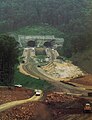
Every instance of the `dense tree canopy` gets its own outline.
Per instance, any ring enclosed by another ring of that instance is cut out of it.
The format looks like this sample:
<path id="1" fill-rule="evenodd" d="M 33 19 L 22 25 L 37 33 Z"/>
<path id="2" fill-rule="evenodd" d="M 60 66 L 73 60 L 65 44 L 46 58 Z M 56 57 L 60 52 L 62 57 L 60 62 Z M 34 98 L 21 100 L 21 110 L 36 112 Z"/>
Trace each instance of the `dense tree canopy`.
<path id="1" fill-rule="evenodd" d="M 14 38 L 7 35 L 0 35 L 0 83 L 3 85 L 9 85 L 13 84 L 14 80 L 13 82 L 14 68 L 15 64 L 18 62 L 18 58 L 17 60 L 19 52 L 18 47 L 18 42 L 16 42 L 16 40 Z"/>
<path id="2" fill-rule="evenodd" d="M 61 30 L 64 31 L 68 31 L 72 32 L 72 30 L 78 32 L 84 29 L 84 28 L 83 24 L 82 24 L 85 19 L 83 18 L 87 15 L 85 14 L 87 11 L 87 4 L 88 4 L 87 0 L 25 0 L 16 0 L 10 1 L 12 0 L 5 1 L 7 0 L 1 0 L 0 7 L 0 25 L 1 31 L 6 31 L 6 27 L 8 31 L 9 30 L 13 30 L 22 26 L 37 24 L 42 23 L 47 23 L 54 26 L 60 26 Z M 75 24 L 76 22 L 76 26 Z M 81 30 L 80 28 L 81 26 Z"/>
<path id="3" fill-rule="evenodd" d="M 22 27 L 37 24 L 48 24 L 52 26 L 57 27 L 60 31 L 64 33 L 65 37 L 64 50 L 64 55 L 72 56 L 72 52 L 78 52 L 86 48 L 85 43 L 86 45 L 88 44 L 87 39 L 90 43 L 92 36 L 92 13 L 92 1 L 90 0 L 0 0 L 0 32 L 5 32 L 15 30 Z M 69 52 L 69 53 L 66 52 L 70 51 Z M 78 39 L 78 44 L 77 42 Z M 88 37 L 89 35 L 89 39 Z M 83 44 L 85 45 L 82 45 Z"/>

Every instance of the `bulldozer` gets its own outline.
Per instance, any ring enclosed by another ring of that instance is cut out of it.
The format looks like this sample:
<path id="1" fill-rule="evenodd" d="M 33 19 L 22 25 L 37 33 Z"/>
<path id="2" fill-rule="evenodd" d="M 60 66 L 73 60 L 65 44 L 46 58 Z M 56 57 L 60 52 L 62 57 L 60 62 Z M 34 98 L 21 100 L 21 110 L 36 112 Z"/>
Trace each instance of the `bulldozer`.
<path id="1" fill-rule="evenodd" d="M 86 103 L 83 109 L 84 113 L 91 113 L 92 112 L 92 108 L 90 103 Z"/>

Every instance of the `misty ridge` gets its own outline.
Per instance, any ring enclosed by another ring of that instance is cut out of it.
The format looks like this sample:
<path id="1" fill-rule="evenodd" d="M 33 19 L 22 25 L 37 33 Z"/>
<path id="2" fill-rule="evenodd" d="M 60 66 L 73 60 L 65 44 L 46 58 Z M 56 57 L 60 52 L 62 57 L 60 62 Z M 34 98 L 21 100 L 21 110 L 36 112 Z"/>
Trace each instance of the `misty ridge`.
<path id="1" fill-rule="evenodd" d="M 80 65 L 82 61 L 78 62 L 80 61 L 76 59 L 76 60 L 73 58 L 78 58 L 85 50 L 89 50 L 91 47 L 92 43 L 91 41 L 92 37 L 92 1 L 90 0 L 25 0 L 0 0 L 0 33 L 3 33 L 15 31 L 21 28 L 28 26 L 38 25 L 45 26 L 49 26 L 57 28 L 59 31 L 63 33 L 63 36 L 65 40 L 63 50 L 63 55 L 69 58 L 72 58 L 75 64 Z M 85 59 L 87 60 L 87 63 L 89 63 L 90 55 L 89 51 L 86 53 L 87 58 L 84 57 L 83 55 L 81 59 Z M 80 55 L 77 56 L 77 54 L 80 54 Z M 89 54 L 89 55 L 87 54 L 88 52 Z"/>

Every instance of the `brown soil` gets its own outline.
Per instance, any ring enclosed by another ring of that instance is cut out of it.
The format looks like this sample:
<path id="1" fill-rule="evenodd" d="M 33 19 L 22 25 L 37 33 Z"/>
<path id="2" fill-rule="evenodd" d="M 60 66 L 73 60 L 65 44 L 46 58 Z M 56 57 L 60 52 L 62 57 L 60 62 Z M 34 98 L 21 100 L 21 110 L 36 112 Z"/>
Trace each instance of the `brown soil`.
<path id="1" fill-rule="evenodd" d="M 25 99 L 30 98 L 33 94 L 32 90 L 28 89 L 15 87 L 10 89 L 8 88 L 3 88 L 5 87 L 1 88 L 0 89 L 0 104 L 6 103 L 12 101 Z"/>
<path id="2" fill-rule="evenodd" d="M 23 104 L 23 105 L 15 107 L 6 111 L 0 113 L 0 117 L 1 119 L 0 120 L 47 120 L 45 119 L 50 120 L 49 117 L 50 119 L 50 115 L 46 105 L 42 103 L 38 102 L 33 102 L 31 103 Z"/>
<path id="3" fill-rule="evenodd" d="M 72 114 L 76 113 L 74 114 L 83 113 L 83 108 L 86 102 L 87 104 L 88 100 L 86 99 L 77 97 L 64 95 L 55 93 L 50 93 L 52 94 L 47 95 L 47 97 L 45 101 L 47 104 L 49 108 L 50 106 L 50 110 L 51 109 L 55 112 L 59 112 L 58 116 L 60 114 Z"/>
<path id="4" fill-rule="evenodd" d="M 92 75 L 91 74 L 87 74 L 89 75 L 85 75 L 84 77 L 74 79 L 69 82 L 72 82 L 85 85 L 90 86 L 92 86 Z"/>
<path id="5" fill-rule="evenodd" d="M 25 104 L 19 105 L 21 106 L 17 106 L 13 108 L 12 108 L 0 113 L 0 120 L 78 120 L 76 119 L 83 120 L 91 120 L 92 116 L 91 114 L 87 115 L 84 115 L 83 112 L 83 107 L 86 102 L 88 102 L 88 100 L 83 99 L 85 98 L 81 98 L 70 96 L 60 94 L 62 93 L 57 93 L 53 92 L 55 93 L 51 92 L 53 93 L 48 93 L 45 97 L 43 101 L 44 102 L 33 102 Z M 16 92 L 16 97 L 17 99 L 19 96 L 17 93 L 18 91 L 19 93 L 19 90 L 15 90 Z M 6 100 L 6 97 L 3 97 L 3 101 Z M 24 90 L 24 97 L 26 93 Z M 29 98 L 29 94 L 28 92 L 28 96 Z M 4 96 L 4 91 L 3 94 Z M 12 95 L 12 92 L 11 93 Z"/>
<path id="6" fill-rule="evenodd" d="M 33 102 L 25 104 L 20 105 L 2 112 L 0 114 L 0 120 L 77 120 L 76 117 L 77 119 L 80 115 L 81 120 L 90 120 L 92 119 L 86 119 L 89 118 L 88 114 L 84 119 L 85 114 L 84 116 L 83 112 L 83 107 L 86 102 L 88 102 L 88 101 L 82 98 L 74 97 L 72 96 L 62 95 L 62 93 L 51 92 L 46 95 L 43 101 L 44 102 Z M 15 99 L 19 100 L 19 95 L 21 96 L 20 99 L 23 97 L 29 97 L 29 93 L 31 92 L 32 94 L 32 91 L 26 90 L 24 89 L 23 91 L 23 88 L 19 90 L 20 89 L 16 89 L 12 91 L 3 88 L 3 90 L 0 89 L 0 92 L 3 91 L 3 96 L 4 94 L 5 98 L 4 100 L 11 101 Z M 10 93 L 13 97 L 10 99 L 9 100 Z M 4 97 L 1 97 L 1 99 L 2 101 Z M 92 118 L 91 114 L 90 116 L 90 118 Z M 8 97 L 8 93 L 9 91 L 9 95 Z M 21 94 L 22 91 L 22 96 Z M 7 92 L 7 96 L 6 94 Z"/>

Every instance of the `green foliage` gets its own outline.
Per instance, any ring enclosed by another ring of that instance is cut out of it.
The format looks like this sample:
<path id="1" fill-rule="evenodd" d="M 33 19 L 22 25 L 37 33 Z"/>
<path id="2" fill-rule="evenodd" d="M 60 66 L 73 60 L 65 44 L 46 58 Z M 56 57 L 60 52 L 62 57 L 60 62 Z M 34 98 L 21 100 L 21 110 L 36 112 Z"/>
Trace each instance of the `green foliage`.
<path id="1" fill-rule="evenodd" d="M 52 85 L 49 83 L 47 81 L 38 79 L 32 78 L 29 76 L 28 76 L 21 74 L 17 69 L 15 72 L 15 78 L 14 76 L 15 83 L 13 84 L 21 84 L 24 86 L 22 87 L 27 87 L 33 89 L 37 89 L 48 90 L 52 88 Z"/>
<path id="2" fill-rule="evenodd" d="M 74 11 L 74 15 L 75 14 L 67 25 L 67 27 L 65 33 L 66 37 L 65 35 L 65 41 L 63 49 L 64 52 L 63 52 L 65 56 L 70 57 L 74 54 L 76 54 L 80 52 L 82 52 L 89 48 L 91 42 L 92 36 L 92 24 L 91 26 L 92 22 L 91 20 L 92 16 L 92 1 L 88 0 L 89 1 L 84 0 L 86 1 L 79 1 L 82 3 L 78 5 L 82 7 L 75 9 L 78 11 Z M 78 15 L 78 17 L 74 17 L 77 15 Z M 78 4 L 77 2 L 76 7 Z"/>
<path id="3" fill-rule="evenodd" d="M 22 35 L 20 34 L 25 35 L 55 35 L 55 37 L 62 37 L 63 35 L 63 33 L 54 27 L 47 25 L 35 25 L 37 26 L 28 27 L 30 26 L 22 28 L 17 31 L 16 31 L 13 33 L 19 34 Z"/>
<path id="4" fill-rule="evenodd" d="M 71 59 L 75 65 L 81 66 L 80 67 L 81 69 L 88 73 L 91 73 L 92 75 L 92 48 L 90 48 L 86 50 L 81 53 L 79 51 L 77 54 L 73 55 Z M 92 46 L 92 43 L 89 45 Z"/>
<path id="5" fill-rule="evenodd" d="M 61 37 L 64 36 L 65 40 L 63 51 L 64 55 L 68 57 L 71 57 L 73 53 L 81 52 L 86 49 L 85 45 L 89 46 L 92 36 L 92 12 L 92 1 L 90 0 L 25 0 L 12 0 L 14 1 L 8 0 L 9 1 L 1 0 L 0 7 L 0 32 L 4 32 L 15 31 L 20 28 L 21 28 L 23 29 L 21 29 L 16 32 L 20 34 L 31 35 L 50 35 L 54 34 L 56 38 L 57 37 Z M 50 29 L 50 26 L 48 30 L 48 25 L 52 26 L 54 27 Z M 59 29 L 62 32 L 57 31 L 55 28 L 55 27 Z M 33 25 L 37 25 L 39 26 L 33 27 L 32 27 Z M 46 25 L 40 27 L 39 25 L 44 25 Z M 30 26 L 30 27 L 26 27 L 25 26 Z M 88 41 L 87 43 L 87 39 L 89 39 Z M 23 27 L 25 27 L 26 28 L 22 28 Z"/>
<path id="6" fill-rule="evenodd" d="M 19 54 L 18 43 L 14 38 L 7 35 L 0 35 L 0 83 L 2 83 L 4 85 L 9 85 L 13 84 L 14 67 L 14 65 L 18 62 L 18 58 L 17 60 Z"/>

